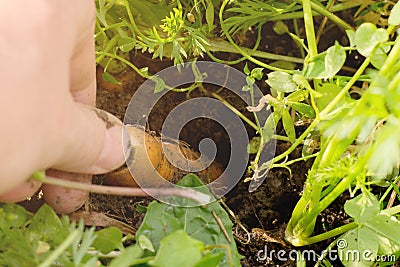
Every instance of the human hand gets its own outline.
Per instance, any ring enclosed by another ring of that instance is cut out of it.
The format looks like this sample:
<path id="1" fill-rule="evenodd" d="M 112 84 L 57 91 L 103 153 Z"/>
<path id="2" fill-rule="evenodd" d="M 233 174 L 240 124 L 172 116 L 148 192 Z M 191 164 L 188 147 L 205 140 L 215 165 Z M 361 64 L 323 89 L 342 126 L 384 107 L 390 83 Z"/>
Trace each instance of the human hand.
<path id="1" fill-rule="evenodd" d="M 122 125 L 120 121 L 108 113 L 94 108 L 96 90 L 94 41 L 93 37 L 95 8 L 93 0 L 41 0 L 35 1 L 15 0 L 0 2 L 0 120 L 1 124 L 0 153 L 2 159 L 0 171 L 0 201 L 20 201 L 33 194 L 40 186 L 39 181 L 26 181 L 35 171 L 52 168 L 59 170 L 51 172 L 53 176 L 85 182 L 91 182 L 91 176 L 83 174 L 96 174 L 108 172 L 122 165 L 124 161 L 122 142 Z M 58 212 L 70 212 L 80 207 L 88 194 L 82 192 L 74 202 L 68 190 L 51 186 L 43 186 L 45 198 Z M 81 173 L 82 175 L 73 174 L 64 172 Z"/>

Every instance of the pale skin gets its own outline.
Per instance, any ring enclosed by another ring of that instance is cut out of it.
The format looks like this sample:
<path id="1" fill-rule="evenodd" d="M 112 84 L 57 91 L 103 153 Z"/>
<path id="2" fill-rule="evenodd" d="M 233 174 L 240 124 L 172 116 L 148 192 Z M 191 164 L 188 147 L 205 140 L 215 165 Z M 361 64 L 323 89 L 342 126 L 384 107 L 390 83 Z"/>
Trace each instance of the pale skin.
<path id="1" fill-rule="evenodd" d="M 122 143 L 122 123 L 107 112 L 94 110 L 96 90 L 94 41 L 93 36 L 95 17 L 94 0 L 40 0 L 34 1 L 14 0 L 0 2 L 0 120 L 1 124 L 0 143 L 0 201 L 19 201 L 31 195 L 40 187 L 40 183 L 27 181 L 34 171 L 50 169 L 59 170 L 48 172 L 53 176 L 90 183 L 91 176 L 86 174 L 96 174 L 109 172 L 121 166 L 124 162 Z M 79 197 L 80 203 L 69 204 L 62 201 L 71 197 L 64 189 L 48 186 L 43 190 L 48 196 L 48 202 L 60 212 L 70 212 L 82 205 L 86 195 Z M 51 194 L 61 195 L 61 199 L 55 199 Z M 71 172 L 80 174 L 69 174 L 61 171 Z"/>

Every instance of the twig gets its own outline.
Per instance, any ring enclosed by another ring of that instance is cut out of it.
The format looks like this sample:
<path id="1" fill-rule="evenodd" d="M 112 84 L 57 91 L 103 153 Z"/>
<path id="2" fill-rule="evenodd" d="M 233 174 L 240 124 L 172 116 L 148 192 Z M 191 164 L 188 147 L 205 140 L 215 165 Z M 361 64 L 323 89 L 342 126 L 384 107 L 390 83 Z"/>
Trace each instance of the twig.
<path id="1" fill-rule="evenodd" d="M 220 218 L 216 215 L 215 211 L 212 211 L 212 215 L 213 215 L 216 221 L 224 235 L 228 242 L 230 243 L 232 242 L 222 222 Z"/>

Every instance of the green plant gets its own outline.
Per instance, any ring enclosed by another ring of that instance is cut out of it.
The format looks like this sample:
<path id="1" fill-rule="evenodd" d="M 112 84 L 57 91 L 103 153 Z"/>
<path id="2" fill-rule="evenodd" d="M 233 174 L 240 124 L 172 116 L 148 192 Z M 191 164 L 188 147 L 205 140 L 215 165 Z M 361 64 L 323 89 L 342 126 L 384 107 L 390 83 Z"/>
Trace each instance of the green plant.
<path id="1" fill-rule="evenodd" d="M 43 205 L 34 215 L 26 211 L 22 207 L 15 204 L 5 204 L 0 206 L 0 266 L 37 266 L 41 267 L 52 266 L 111 266 L 115 267 L 132 266 L 210 266 L 240 266 L 241 257 L 238 252 L 231 232 L 232 224 L 228 215 L 222 207 L 216 202 L 204 207 L 185 208 L 172 206 L 153 201 L 147 208 L 146 217 L 136 235 L 136 243 L 125 247 L 124 242 L 135 239 L 131 235 L 124 236 L 118 228 L 111 227 L 95 231 L 94 227 L 85 229 L 82 221 L 78 224 L 69 222 L 69 218 L 65 215 L 60 219 L 49 206 Z M 187 175 L 178 183 L 182 186 L 189 187 L 202 186 L 201 182 L 195 175 Z M 176 203 L 186 203 L 191 200 L 180 197 L 175 197 Z M 208 190 L 201 191 L 211 196 Z"/>

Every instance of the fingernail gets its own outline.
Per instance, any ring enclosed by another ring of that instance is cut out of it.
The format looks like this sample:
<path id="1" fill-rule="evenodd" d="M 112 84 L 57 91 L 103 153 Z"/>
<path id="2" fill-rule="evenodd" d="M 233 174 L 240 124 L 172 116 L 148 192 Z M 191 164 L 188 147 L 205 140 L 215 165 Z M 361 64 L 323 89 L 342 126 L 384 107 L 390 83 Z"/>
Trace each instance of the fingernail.
<path id="1" fill-rule="evenodd" d="M 122 125 L 118 124 L 114 124 L 112 127 L 108 128 L 105 132 L 105 141 L 97 162 L 92 169 L 94 173 L 104 173 L 112 171 L 118 168 L 124 164 L 125 160 L 123 148 L 123 130 Z"/>

